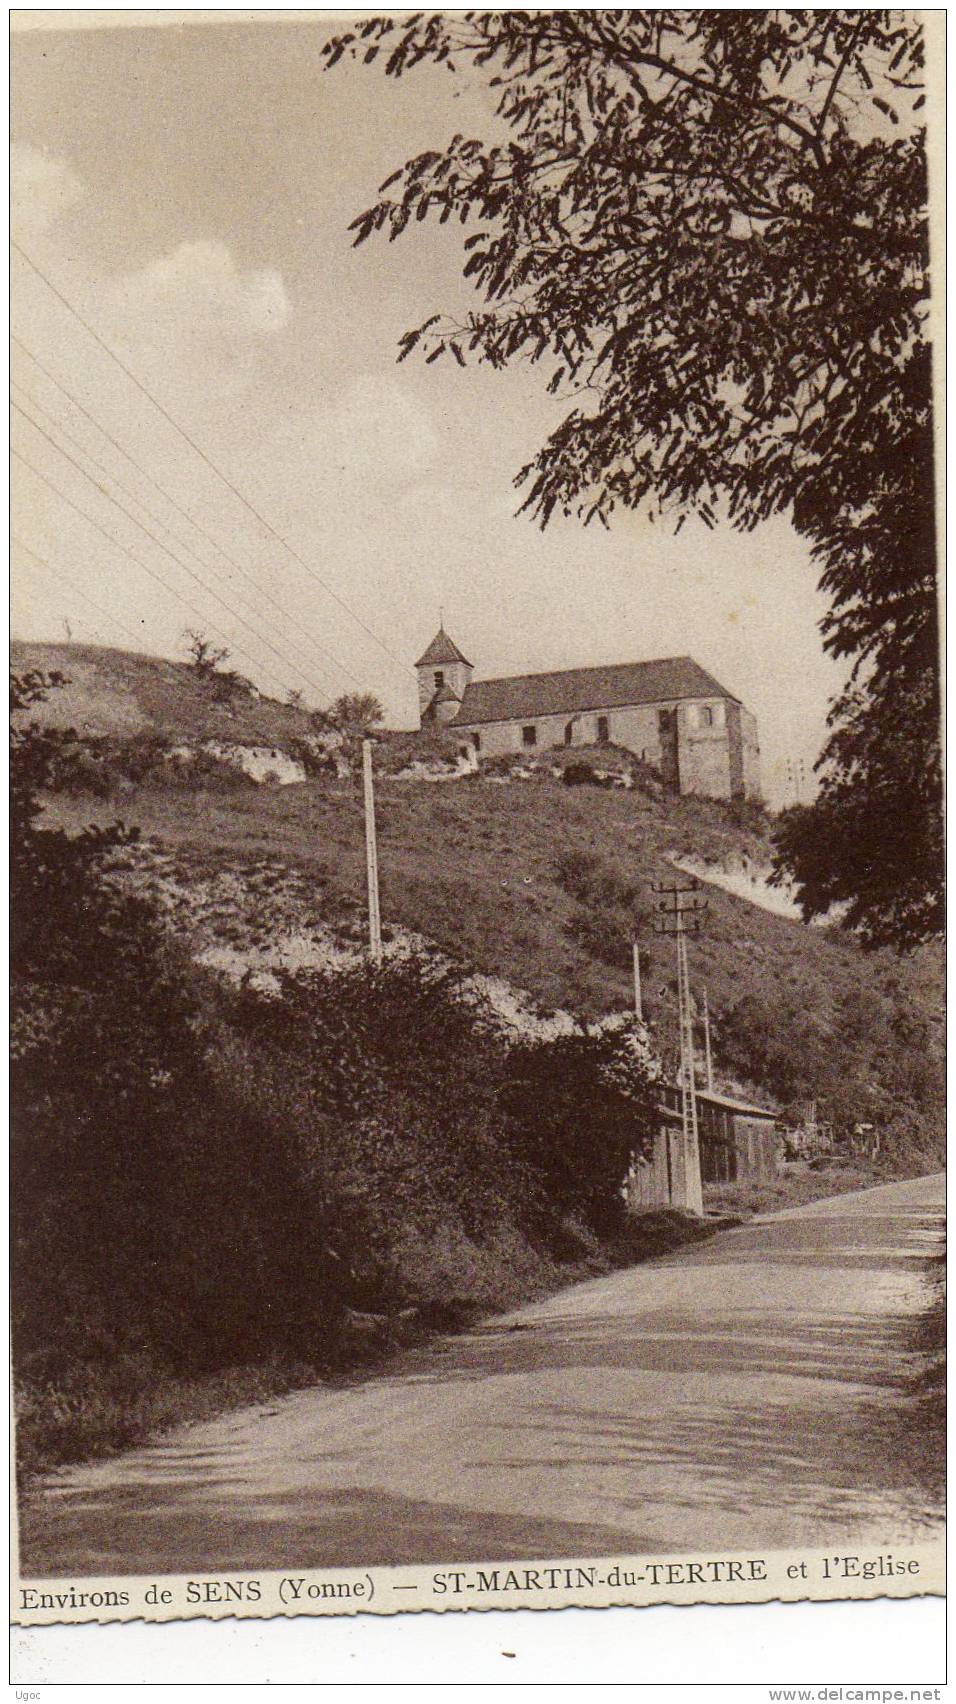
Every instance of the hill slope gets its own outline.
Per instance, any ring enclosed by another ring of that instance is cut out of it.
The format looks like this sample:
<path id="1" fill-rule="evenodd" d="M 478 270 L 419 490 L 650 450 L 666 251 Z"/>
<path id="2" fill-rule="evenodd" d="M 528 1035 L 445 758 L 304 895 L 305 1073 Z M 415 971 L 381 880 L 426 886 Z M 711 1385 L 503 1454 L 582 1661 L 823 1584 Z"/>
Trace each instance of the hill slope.
<path id="1" fill-rule="evenodd" d="M 44 725 L 75 728 L 81 736 L 127 738 L 140 734 L 163 735 L 173 742 L 215 739 L 290 749 L 291 742 L 309 732 L 309 717 L 305 711 L 256 694 L 218 698 L 190 664 L 96 646 L 14 641 L 11 647 L 11 666 L 21 673 L 31 669 L 64 674 L 68 682 L 32 713 Z"/>
<path id="2" fill-rule="evenodd" d="M 705 801 L 661 799 L 648 792 L 564 786 L 546 770 L 529 780 L 475 777 L 445 783 L 380 777 L 377 798 L 383 919 L 431 939 L 462 963 L 526 989 L 541 1005 L 591 1017 L 629 1005 L 632 929 L 641 943 L 646 1016 L 666 1060 L 676 1039 L 676 980 L 672 943 L 654 935 L 655 882 L 678 879 L 673 859 L 719 868 L 764 867 L 770 854 L 767 824 L 741 825 L 732 809 Z M 813 929 L 710 885 L 707 927 L 691 949 L 693 985 L 708 992 L 719 1080 L 791 1102 L 817 1099 L 822 1113 L 844 1124 L 874 1122 L 886 1133 L 892 1165 L 903 1170 L 942 1150 L 942 979 L 939 953 L 928 949 L 903 961 L 888 953 L 866 954 L 840 929 Z M 287 788 L 184 788 L 154 774 L 109 799 L 59 793 L 48 801 L 49 820 L 73 826 L 117 818 L 139 826 L 165 860 L 163 877 L 198 900 L 178 913 L 201 947 L 219 941 L 240 951 L 323 928 L 357 934 L 364 912 L 365 855 L 360 791 L 353 780 L 326 778 Z M 147 725 L 175 741 L 217 738 L 284 745 L 306 729 L 304 713 L 262 699 L 227 708 L 211 703 L 185 666 L 87 647 L 15 646 L 15 666 L 62 670 L 75 684 L 51 699 L 48 714 L 93 734 L 124 740 Z"/>

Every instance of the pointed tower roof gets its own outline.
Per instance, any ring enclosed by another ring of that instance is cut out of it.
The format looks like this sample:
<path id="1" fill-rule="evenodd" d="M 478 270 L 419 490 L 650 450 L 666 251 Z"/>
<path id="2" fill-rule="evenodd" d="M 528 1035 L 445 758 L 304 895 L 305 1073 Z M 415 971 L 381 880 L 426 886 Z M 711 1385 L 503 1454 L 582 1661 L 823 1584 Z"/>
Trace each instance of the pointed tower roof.
<path id="1" fill-rule="evenodd" d="M 457 663 L 472 667 L 468 660 L 449 637 L 441 626 L 430 644 L 414 666 L 417 667 Z"/>
<path id="2" fill-rule="evenodd" d="M 431 701 L 432 705 L 449 702 L 461 703 L 459 696 L 447 682 L 436 690 Z"/>

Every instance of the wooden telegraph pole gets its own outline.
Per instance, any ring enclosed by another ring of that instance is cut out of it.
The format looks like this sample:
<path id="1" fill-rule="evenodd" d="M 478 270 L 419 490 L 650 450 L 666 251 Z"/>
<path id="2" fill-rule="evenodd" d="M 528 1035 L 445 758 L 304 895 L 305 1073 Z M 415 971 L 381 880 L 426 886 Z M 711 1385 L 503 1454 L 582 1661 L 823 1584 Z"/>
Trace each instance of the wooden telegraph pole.
<path id="1" fill-rule="evenodd" d="M 639 950 L 639 943 L 635 940 L 632 945 L 633 957 L 633 976 L 635 1015 L 638 1022 L 643 1024 L 641 976 Z"/>
<path id="2" fill-rule="evenodd" d="M 688 934 L 698 935 L 709 903 L 698 896 L 699 883 L 695 879 L 689 884 L 654 884 L 654 890 L 659 896 L 658 909 L 661 914 L 654 922 L 657 933 L 675 936 L 677 948 L 682 1134 L 686 1205 L 689 1211 L 702 1215 L 703 1206 L 695 1076 L 693 1023 L 686 942 Z"/>
<path id="3" fill-rule="evenodd" d="M 703 988 L 703 1015 L 705 1046 L 706 1076 L 706 1084 L 708 1092 L 713 1092 L 713 1075 L 708 997 L 706 988 Z"/>
<path id="4" fill-rule="evenodd" d="M 372 741 L 364 738 L 362 744 L 365 829 L 367 866 L 368 908 L 370 953 L 374 962 L 379 963 L 382 957 L 382 943 L 379 898 L 379 888 L 372 763 Z"/>

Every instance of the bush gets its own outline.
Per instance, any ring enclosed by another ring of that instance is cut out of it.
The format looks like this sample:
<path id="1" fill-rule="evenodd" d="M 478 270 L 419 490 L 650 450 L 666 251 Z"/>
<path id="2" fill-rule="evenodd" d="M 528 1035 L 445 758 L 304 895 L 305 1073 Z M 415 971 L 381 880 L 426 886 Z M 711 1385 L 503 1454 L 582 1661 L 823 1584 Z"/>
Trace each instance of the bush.
<path id="1" fill-rule="evenodd" d="M 255 790 L 259 785 L 239 764 L 200 747 L 189 757 L 182 760 L 168 759 L 153 777 L 165 787 L 228 793 Z"/>
<path id="2" fill-rule="evenodd" d="M 809 1023 L 806 1010 L 775 992 L 764 1001 L 748 994 L 719 1016 L 718 1024 L 720 1065 L 733 1076 L 764 1088 L 782 1104 L 815 1098 L 817 1091 L 813 1061 L 820 1042 Z"/>
<path id="3" fill-rule="evenodd" d="M 162 771 L 168 763 L 168 741 L 163 735 L 149 731 L 141 731 L 121 741 L 111 742 L 111 767 L 124 778 L 136 785 L 146 781 L 158 771 Z"/>
<path id="4" fill-rule="evenodd" d="M 582 762 L 573 762 L 566 765 L 563 770 L 562 781 L 566 787 L 586 785 L 600 787 L 605 787 L 609 785 L 608 781 L 598 776 L 590 764 Z"/>
<path id="5" fill-rule="evenodd" d="M 556 867 L 557 880 L 568 894 L 579 902 L 579 908 L 565 924 L 566 934 L 599 962 L 621 970 L 629 970 L 632 960 L 632 941 L 647 911 L 638 902 L 639 888 L 636 884 L 622 877 L 594 854 L 584 850 L 572 850 L 562 856 Z"/>
<path id="6" fill-rule="evenodd" d="M 639 890 L 637 884 L 620 876 L 596 855 L 585 850 L 573 849 L 565 854 L 558 860 L 555 873 L 560 884 L 569 895 L 582 903 L 605 909 L 616 907 L 623 909 L 633 908 L 638 900 Z"/>
<path id="7" fill-rule="evenodd" d="M 591 1229 L 601 1234 L 617 1222 L 621 1185 L 633 1155 L 647 1152 L 657 1120 L 657 1091 L 629 1044 L 629 1031 L 583 1031 L 542 1043 L 523 1043 L 511 1049 L 501 1096 L 505 1138 L 536 1189 L 534 1205 L 539 1213 L 553 1213 L 555 1208 L 582 1218 Z"/>
<path id="8" fill-rule="evenodd" d="M 324 748 L 320 745 L 317 736 L 294 737 L 289 740 L 289 756 L 302 763 L 307 779 L 333 779 L 337 777 L 338 771 L 332 747 Z"/>
<path id="9" fill-rule="evenodd" d="M 654 1095 L 628 1034 L 581 1033 L 558 1040 L 515 1044 L 462 992 L 459 975 L 418 957 L 282 976 L 276 990 L 219 983 L 171 947 L 151 906 L 122 889 L 113 874 L 133 836 L 119 825 L 74 836 L 41 828 L 37 794 L 62 754 L 59 739 L 29 728 L 14 735 L 12 770 L 12 1299 L 14 1356 L 26 1458 L 47 1460 L 125 1441 L 147 1413 L 176 1412 L 167 1383 L 274 1360 L 333 1366 L 343 1355 L 356 1311 L 488 1305 L 553 1262 L 594 1247 L 594 1236 L 621 1219 L 620 1189 L 630 1157 L 654 1127 Z"/>
<path id="10" fill-rule="evenodd" d="M 574 913 L 565 926 L 565 933 L 589 955 L 601 963 L 622 971 L 630 970 L 632 962 L 633 923 L 626 917 L 604 910 L 591 911 L 581 908 Z"/>
<path id="11" fill-rule="evenodd" d="M 12 1321 L 23 1461 L 48 1462 L 127 1441 L 154 1418 L 177 1413 L 174 1383 L 268 1362 L 330 1366 L 355 1357 L 350 1334 L 357 1309 L 392 1313 L 405 1303 L 463 1311 L 526 1291 L 528 1280 L 620 1218 L 620 1188 L 630 1153 L 648 1134 L 653 1111 L 644 1067 L 623 1038 L 588 1035 L 514 1047 L 462 993 L 458 976 L 414 958 L 283 976 L 277 992 L 216 982 L 171 948 L 150 905 L 115 884 L 112 871 L 133 837 L 119 825 L 74 836 L 40 829 L 36 792 L 58 757 L 58 743 L 33 729 L 15 735 L 12 769 Z"/>

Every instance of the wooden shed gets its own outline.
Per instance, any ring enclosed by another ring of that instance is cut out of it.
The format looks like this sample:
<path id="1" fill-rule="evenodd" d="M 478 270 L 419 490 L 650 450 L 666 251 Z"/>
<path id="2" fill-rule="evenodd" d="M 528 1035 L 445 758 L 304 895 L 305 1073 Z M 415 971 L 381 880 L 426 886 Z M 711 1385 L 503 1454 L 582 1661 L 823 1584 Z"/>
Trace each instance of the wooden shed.
<path id="1" fill-rule="evenodd" d="M 776 1175 L 780 1163 L 776 1112 L 716 1092 L 697 1089 L 697 1112 L 702 1182 L 763 1181 Z M 628 1178 L 627 1193 L 632 1207 L 641 1208 L 665 1205 L 685 1206 L 688 1198 L 682 1135 L 681 1092 L 677 1085 L 664 1084 L 661 1089 L 661 1125 L 655 1137 L 652 1156 L 635 1160 Z"/>

